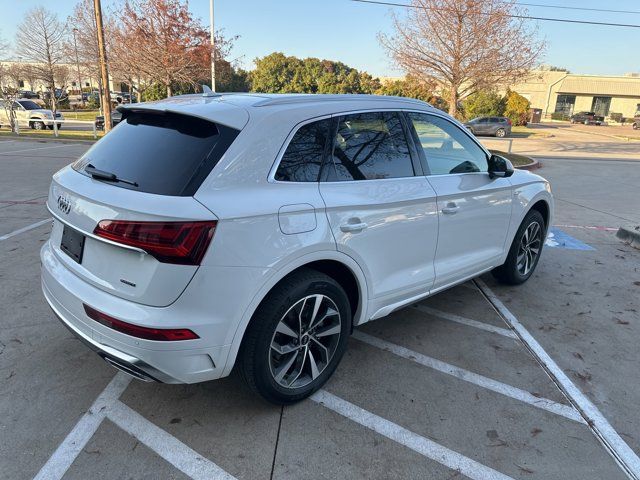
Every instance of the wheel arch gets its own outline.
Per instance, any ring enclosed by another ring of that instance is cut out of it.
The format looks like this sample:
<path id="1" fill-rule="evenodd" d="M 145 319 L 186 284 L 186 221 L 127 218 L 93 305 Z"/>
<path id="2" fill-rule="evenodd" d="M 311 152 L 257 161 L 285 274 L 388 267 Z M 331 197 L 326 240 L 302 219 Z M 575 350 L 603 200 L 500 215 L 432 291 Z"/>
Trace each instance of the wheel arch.
<path id="1" fill-rule="evenodd" d="M 247 307 L 236 329 L 229 351 L 223 372 L 221 376 L 225 376 L 230 373 L 235 363 L 246 331 L 252 319 L 255 312 L 271 291 L 280 283 L 294 273 L 304 268 L 310 268 L 328 275 L 339 283 L 346 292 L 350 302 L 355 301 L 356 305 L 351 304 L 352 314 L 352 326 L 360 324 L 366 316 L 368 302 L 367 283 L 364 273 L 355 260 L 343 253 L 336 251 L 325 251 L 305 255 L 289 263 L 275 272 L 260 289 Z"/>
<path id="2" fill-rule="evenodd" d="M 537 210 L 542 216 L 545 222 L 545 227 L 547 231 L 549 227 L 550 215 L 550 206 L 548 202 L 544 199 L 538 199 L 528 210 Z"/>

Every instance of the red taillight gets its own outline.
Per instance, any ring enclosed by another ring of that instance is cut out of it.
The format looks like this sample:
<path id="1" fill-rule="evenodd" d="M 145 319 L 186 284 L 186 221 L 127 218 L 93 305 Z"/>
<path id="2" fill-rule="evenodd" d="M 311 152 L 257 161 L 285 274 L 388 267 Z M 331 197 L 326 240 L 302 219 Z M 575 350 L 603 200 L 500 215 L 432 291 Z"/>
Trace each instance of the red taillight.
<path id="1" fill-rule="evenodd" d="M 213 221 L 181 222 L 153 222 L 110 220 L 103 220 L 98 223 L 93 233 L 103 238 L 122 244 L 140 248 L 156 258 L 159 262 L 186 265 L 199 265 L 213 237 L 217 222 Z"/>
<path id="2" fill-rule="evenodd" d="M 512 121 L 508 118 L 507 117 L 507 122 L 509 126 L 512 126 Z"/>
<path id="3" fill-rule="evenodd" d="M 200 337 L 189 329 L 161 329 L 144 327 L 135 325 L 116 319 L 83 303 L 84 310 L 88 317 L 112 329 L 131 336 L 148 340 L 165 341 L 176 341 L 197 339 Z"/>

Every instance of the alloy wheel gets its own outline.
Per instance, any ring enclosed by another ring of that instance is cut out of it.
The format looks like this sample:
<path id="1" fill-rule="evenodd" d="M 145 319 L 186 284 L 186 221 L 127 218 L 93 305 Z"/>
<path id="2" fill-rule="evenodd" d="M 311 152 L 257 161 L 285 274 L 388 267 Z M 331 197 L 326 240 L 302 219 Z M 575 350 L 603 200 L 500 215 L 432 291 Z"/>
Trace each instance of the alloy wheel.
<path id="1" fill-rule="evenodd" d="M 290 307 L 277 324 L 275 331 L 272 337 L 269 354 L 269 364 L 271 373 L 275 381 L 281 386 L 287 388 L 298 388 L 306 386 L 320 376 L 330 363 L 338 346 L 342 329 L 340 313 L 336 305 L 332 299 L 322 294 L 313 294 L 303 298 Z"/>
<path id="2" fill-rule="evenodd" d="M 527 226 L 521 239 L 520 242 L 516 263 L 516 267 L 519 273 L 524 276 L 528 275 L 534 266 L 539 255 L 542 245 L 542 229 L 539 223 L 534 221 Z"/>

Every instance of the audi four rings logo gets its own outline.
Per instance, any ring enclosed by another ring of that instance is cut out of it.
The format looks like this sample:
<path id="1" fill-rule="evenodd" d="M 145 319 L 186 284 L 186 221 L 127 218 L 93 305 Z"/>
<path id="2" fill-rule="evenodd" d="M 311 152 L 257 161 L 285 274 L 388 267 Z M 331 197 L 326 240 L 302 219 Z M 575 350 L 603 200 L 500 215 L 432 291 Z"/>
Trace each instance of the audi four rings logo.
<path id="1" fill-rule="evenodd" d="M 66 196 L 62 195 L 61 194 L 58 198 L 57 202 L 59 210 L 64 213 L 67 214 L 69 213 L 71 209 L 71 205 L 70 201 Z"/>

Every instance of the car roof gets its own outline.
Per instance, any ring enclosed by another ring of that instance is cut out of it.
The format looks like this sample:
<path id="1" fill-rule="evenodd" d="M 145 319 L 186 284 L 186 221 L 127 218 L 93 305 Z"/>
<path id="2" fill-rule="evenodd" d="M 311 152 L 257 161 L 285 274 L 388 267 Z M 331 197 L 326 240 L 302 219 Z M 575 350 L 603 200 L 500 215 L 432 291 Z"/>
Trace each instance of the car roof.
<path id="1" fill-rule="evenodd" d="M 251 118 L 258 118 L 278 113 L 291 114 L 291 121 L 297 123 L 301 119 L 353 110 L 384 109 L 404 109 L 434 110 L 432 106 L 419 100 L 402 97 L 358 94 L 274 94 L 252 93 L 209 93 L 208 95 L 198 94 L 183 95 L 148 103 L 122 105 L 117 110 L 159 110 L 196 116 L 238 129 L 242 129 Z"/>

